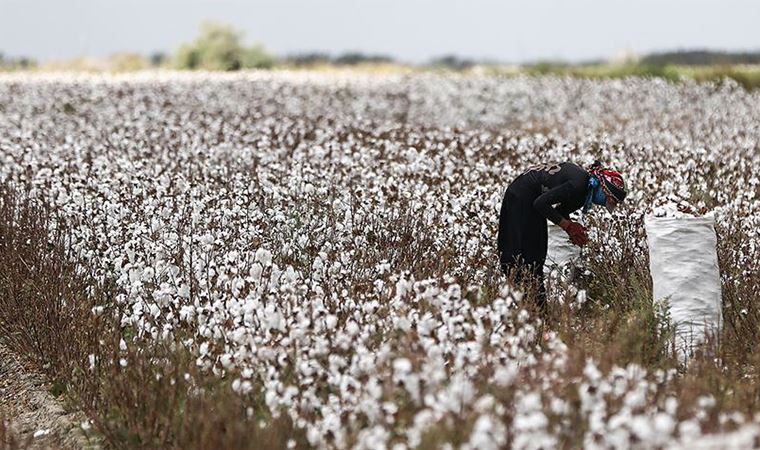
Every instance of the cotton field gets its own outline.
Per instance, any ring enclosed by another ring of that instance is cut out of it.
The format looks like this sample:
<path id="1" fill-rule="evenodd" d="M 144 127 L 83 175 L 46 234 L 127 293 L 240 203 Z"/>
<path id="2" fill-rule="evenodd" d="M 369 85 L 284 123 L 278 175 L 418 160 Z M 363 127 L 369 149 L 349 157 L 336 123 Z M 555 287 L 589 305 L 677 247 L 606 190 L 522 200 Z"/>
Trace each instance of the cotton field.
<path id="1" fill-rule="evenodd" d="M 649 79 L 602 80 L 438 75 L 375 75 L 272 72 L 237 74 L 49 75 L 0 77 L 0 183 L 24 189 L 29 201 L 53 205 L 70 229 L 71 256 L 102 280 L 115 279 L 119 292 L 116 305 L 94 307 L 93 314 L 119 313 L 127 348 L 133 335 L 180 340 L 195 352 L 197 365 L 218 377 L 229 378 L 237 392 L 275 417 L 286 414 L 316 448 L 553 448 L 575 444 L 588 448 L 721 447 L 745 448 L 760 440 L 760 416 L 723 408 L 711 394 L 676 389 L 691 369 L 609 364 L 573 348 L 552 325 L 536 318 L 524 297 L 500 275 L 495 247 L 500 200 L 508 183 L 529 166 L 568 159 L 586 166 L 599 158 L 624 172 L 631 194 L 614 215 L 595 210 L 590 218 L 592 245 L 584 251 L 585 276 L 575 283 L 553 278 L 550 303 L 573 314 L 589 303 L 617 306 L 587 286 L 600 264 L 648 258 L 642 219 L 666 199 L 716 217 L 727 329 L 743 327 L 757 270 L 760 217 L 760 96 L 731 84 L 675 84 Z"/>

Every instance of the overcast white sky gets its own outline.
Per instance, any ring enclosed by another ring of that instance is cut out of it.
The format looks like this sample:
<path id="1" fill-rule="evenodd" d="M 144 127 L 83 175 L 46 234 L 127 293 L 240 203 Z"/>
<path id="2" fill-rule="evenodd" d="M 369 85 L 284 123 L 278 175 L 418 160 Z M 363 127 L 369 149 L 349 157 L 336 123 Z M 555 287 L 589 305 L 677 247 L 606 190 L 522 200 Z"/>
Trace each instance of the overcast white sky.
<path id="1" fill-rule="evenodd" d="M 704 48 L 731 50 L 760 50 L 760 0 L 372 0 L 0 0 L 0 52 L 12 56 L 27 56 L 43 60 L 89 55 L 104 56 L 119 51 L 132 51 L 147 54 L 156 51 L 172 52 L 181 42 L 191 40 L 204 20 L 210 19 L 229 23 L 244 31 L 247 43 L 259 42 L 279 55 L 308 51 L 325 51 L 335 54 L 350 50 L 387 54 L 405 61 L 420 62 L 445 54 L 512 62 L 546 59 L 580 60 L 614 56 L 627 48 L 641 54 L 655 49 Z"/>

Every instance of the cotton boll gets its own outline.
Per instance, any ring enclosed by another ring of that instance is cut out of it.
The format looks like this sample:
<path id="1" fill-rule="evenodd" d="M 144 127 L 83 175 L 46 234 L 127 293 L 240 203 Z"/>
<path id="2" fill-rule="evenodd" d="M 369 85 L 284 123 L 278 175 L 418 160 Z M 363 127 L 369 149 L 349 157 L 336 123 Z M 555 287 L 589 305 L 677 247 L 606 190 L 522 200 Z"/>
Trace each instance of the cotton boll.
<path id="1" fill-rule="evenodd" d="M 255 254 L 255 261 L 260 262 L 263 267 L 267 267 L 271 265 L 272 261 L 272 253 L 264 248 L 259 248 Z"/>
<path id="2" fill-rule="evenodd" d="M 268 289 L 272 292 L 277 291 L 280 286 L 280 278 L 282 272 L 276 264 L 271 265 L 271 277 L 269 281 Z"/>
<path id="3" fill-rule="evenodd" d="M 665 402 L 665 411 L 671 416 L 675 416 L 677 412 L 678 406 L 678 401 L 676 398 L 672 397 L 668 397 Z"/>
<path id="4" fill-rule="evenodd" d="M 498 385 L 504 387 L 511 385 L 515 379 L 518 373 L 518 369 L 517 365 L 508 365 L 506 366 L 498 367 L 494 373 L 493 377 L 493 381 Z"/>
<path id="5" fill-rule="evenodd" d="M 136 285 L 140 282 L 142 277 L 143 271 L 137 268 L 134 268 L 129 270 L 129 280 L 130 284 Z"/>
<path id="6" fill-rule="evenodd" d="M 242 327 L 238 328 L 233 332 L 231 337 L 234 342 L 238 344 L 244 344 L 247 340 L 247 335 L 248 333 L 246 328 Z"/>
<path id="7" fill-rule="evenodd" d="M 261 276 L 263 271 L 263 266 L 259 263 L 254 263 L 251 267 L 249 272 L 249 276 L 250 276 L 252 281 L 254 282 L 258 282 L 261 280 Z"/>
<path id="8" fill-rule="evenodd" d="M 153 278 L 155 274 L 155 270 L 151 267 L 146 267 L 143 271 L 140 277 L 140 280 L 145 282 L 146 281 L 151 281 Z"/>
<path id="9" fill-rule="evenodd" d="M 356 337 L 359 333 L 360 329 L 357 323 L 351 320 L 346 325 L 345 330 L 349 337 Z"/>
<path id="10" fill-rule="evenodd" d="M 285 270 L 282 275 L 282 282 L 286 284 L 291 284 L 298 280 L 299 279 L 299 275 L 292 266 L 288 266 Z"/>
<path id="11" fill-rule="evenodd" d="M 321 434 L 315 427 L 311 426 L 307 428 L 306 436 L 309 443 L 312 447 L 317 447 L 321 440 Z"/>
<path id="12" fill-rule="evenodd" d="M 324 259 L 319 255 L 313 260 L 311 268 L 313 273 L 312 276 L 315 280 L 320 280 L 323 274 L 325 265 Z"/>
<path id="13" fill-rule="evenodd" d="M 423 318 L 417 322 L 417 332 L 422 336 L 427 336 L 431 333 L 435 326 L 433 320 L 429 318 Z"/>
<path id="14" fill-rule="evenodd" d="M 191 306 L 187 305 L 183 305 L 180 309 L 179 316 L 180 320 L 184 322 L 191 322 L 195 317 L 195 308 Z"/>
<path id="15" fill-rule="evenodd" d="M 214 240 L 214 236 L 210 233 L 206 233 L 199 238 L 199 242 L 205 246 L 209 246 L 213 244 Z"/>
<path id="16" fill-rule="evenodd" d="M 394 371 L 397 375 L 402 376 L 407 374 L 411 372 L 412 368 L 412 364 L 408 359 L 404 358 L 399 358 L 393 361 L 393 365 Z"/>
<path id="17" fill-rule="evenodd" d="M 233 368 L 233 359 L 231 355 L 227 354 L 223 354 L 220 358 L 219 360 L 221 364 L 224 369 L 229 370 Z"/>
<path id="18" fill-rule="evenodd" d="M 480 415 L 474 425 L 468 442 L 465 448 L 482 450 L 496 450 L 504 447 L 506 443 L 506 431 L 505 427 L 489 415 Z"/>
<path id="19" fill-rule="evenodd" d="M 713 408 L 716 404 L 716 400 L 710 395 L 703 395 L 705 396 L 700 396 L 697 400 L 697 404 L 699 408 L 704 409 L 709 409 Z"/>
<path id="20" fill-rule="evenodd" d="M 594 383 L 598 383 L 602 377 L 601 373 L 598 369 L 593 361 L 589 359 L 586 364 L 584 370 L 584 375 L 590 382 Z"/>
<path id="21" fill-rule="evenodd" d="M 495 399 L 492 395 L 488 394 L 483 396 L 477 400 L 473 407 L 474 411 L 480 414 L 485 414 L 491 411 L 494 407 L 496 403 Z"/>
<path id="22" fill-rule="evenodd" d="M 390 437 L 390 433 L 386 429 L 379 425 L 370 428 L 366 428 L 359 432 L 357 448 L 362 449 L 379 449 L 386 448 L 387 442 Z"/>
<path id="23" fill-rule="evenodd" d="M 284 319 L 281 313 L 276 310 L 272 309 L 267 312 L 266 322 L 268 330 L 273 330 L 284 331 Z"/>
<path id="24" fill-rule="evenodd" d="M 338 322 L 338 318 L 336 316 L 332 315 L 327 315 L 324 320 L 325 322 L 325 328 L 328 330 L 332 330 L 336 327 Z"/>
<path id="25" fill-rule="evenodd" d="M 396 325 L 395 323 L 397 329 L 403 332 L 407 332 L 409 331 L 411 327 L 411 323 L 409 321 L 406 317 L 401 317 L 396 321 Z"/>
<path id="26" fill-rule="evenodd" d="M 177 295 L 185 299 L 189 299 L 190 293 L 190 289 L 188 285 L 186 284 L 181 284 L 177 291 Z"/>
<path id="27" fill-rule="evenodd" d="M 408 291 L 412 288 L 412 283 L 411 283 L 407 281 L 402 278 L 403 279 L 399 279 L 396 283 L 396 296 L 397 298 L 401 298 L 405 296 Z"/>
<path id="28" fill-rule="evenodd" d="M 697 420 L 686 420 L 679 423 L 678 428 L 679 435 L 683 437 L 686 440 L 697 440 L 702 434 L 701 428 Z"/>
<path id="29" fill-rule="evenodd" d="M 653 422 L 654 429 L 657 434 L 660 438 L 658 440 L 662 442 L 667 440 L 673 432 L 676 424 L 674 419 L 669 414 L 665 413 L 659 413 L 655 415 Z"/>

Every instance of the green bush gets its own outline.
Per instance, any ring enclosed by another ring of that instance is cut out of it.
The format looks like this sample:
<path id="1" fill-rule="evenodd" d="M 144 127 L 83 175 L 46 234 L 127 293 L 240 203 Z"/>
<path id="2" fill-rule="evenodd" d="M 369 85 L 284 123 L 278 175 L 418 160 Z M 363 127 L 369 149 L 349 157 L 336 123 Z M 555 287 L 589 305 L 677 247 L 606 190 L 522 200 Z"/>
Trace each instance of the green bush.
<path id="1" fill-rule="evenodd" d="M 265 69 L 272 68 L 275 64 L 275 59 L 272 55 L 268 54 L 262 46 L 258 45 L 244 50 L 242 57 L 242 68 L 256 68 Z"/>
<path id="2" fill-rule="evenodd" d="M 209 22 L 202 25 L 200 35 L 191 43 L 187 43 L 180 46 L 175 56 L 175 66 L 180 69 L 195 69 L 229 71 L 244 68 L 269 68 L 273 66 L 275 61 L 273 57 L 266 52 L 262 46 L 255 46 L 251 48 L 246 48 L 241 44 L 242 33 L 227 25 Z"/>
<path id="3" fill-rule="evenodd" d="M 199 67 L 199 55 L 197 50 L 190 44 L 184 44 L 179 47 L 175 56 L 175 66 L 179 69 L 195 69 Z"/>
<path id="4" fill-rule="evenodd" d="M 36 61 L 26 57 L 8 58 L 4 54 L 0 53 L 0 71 L 5 70 L 23 70 L 34 69 L 37 65 Z"/>
<path id="5" fill-rule="evenodd" d="M 694 71 L 693 78 L 699 82 L 709 82 L 707 81 L 721 82 L 728 78 L 733 80 L 748 90 L 756 89 L 760 87 L 760 70 L 751 66 L 712 66 Z"/>

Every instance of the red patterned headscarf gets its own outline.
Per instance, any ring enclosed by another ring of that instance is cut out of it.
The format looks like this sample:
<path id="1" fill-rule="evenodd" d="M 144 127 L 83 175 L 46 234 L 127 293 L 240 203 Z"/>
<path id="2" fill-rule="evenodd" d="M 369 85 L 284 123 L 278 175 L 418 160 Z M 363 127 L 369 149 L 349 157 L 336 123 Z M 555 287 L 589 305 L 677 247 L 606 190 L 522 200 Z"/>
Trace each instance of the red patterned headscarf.
<path id="1" fill-rule="evenodd" d="M 613 198 L 618 203 L 622 202 L 625 198 L 627 193 L 624 181 L 621 173 L 615 170 L 603 167 L 599 161 L 596 161 L 589 169 L 588 171 L 591 175 L 596 177 L 600 181 L 600 185 L 606 195 Z"/>

